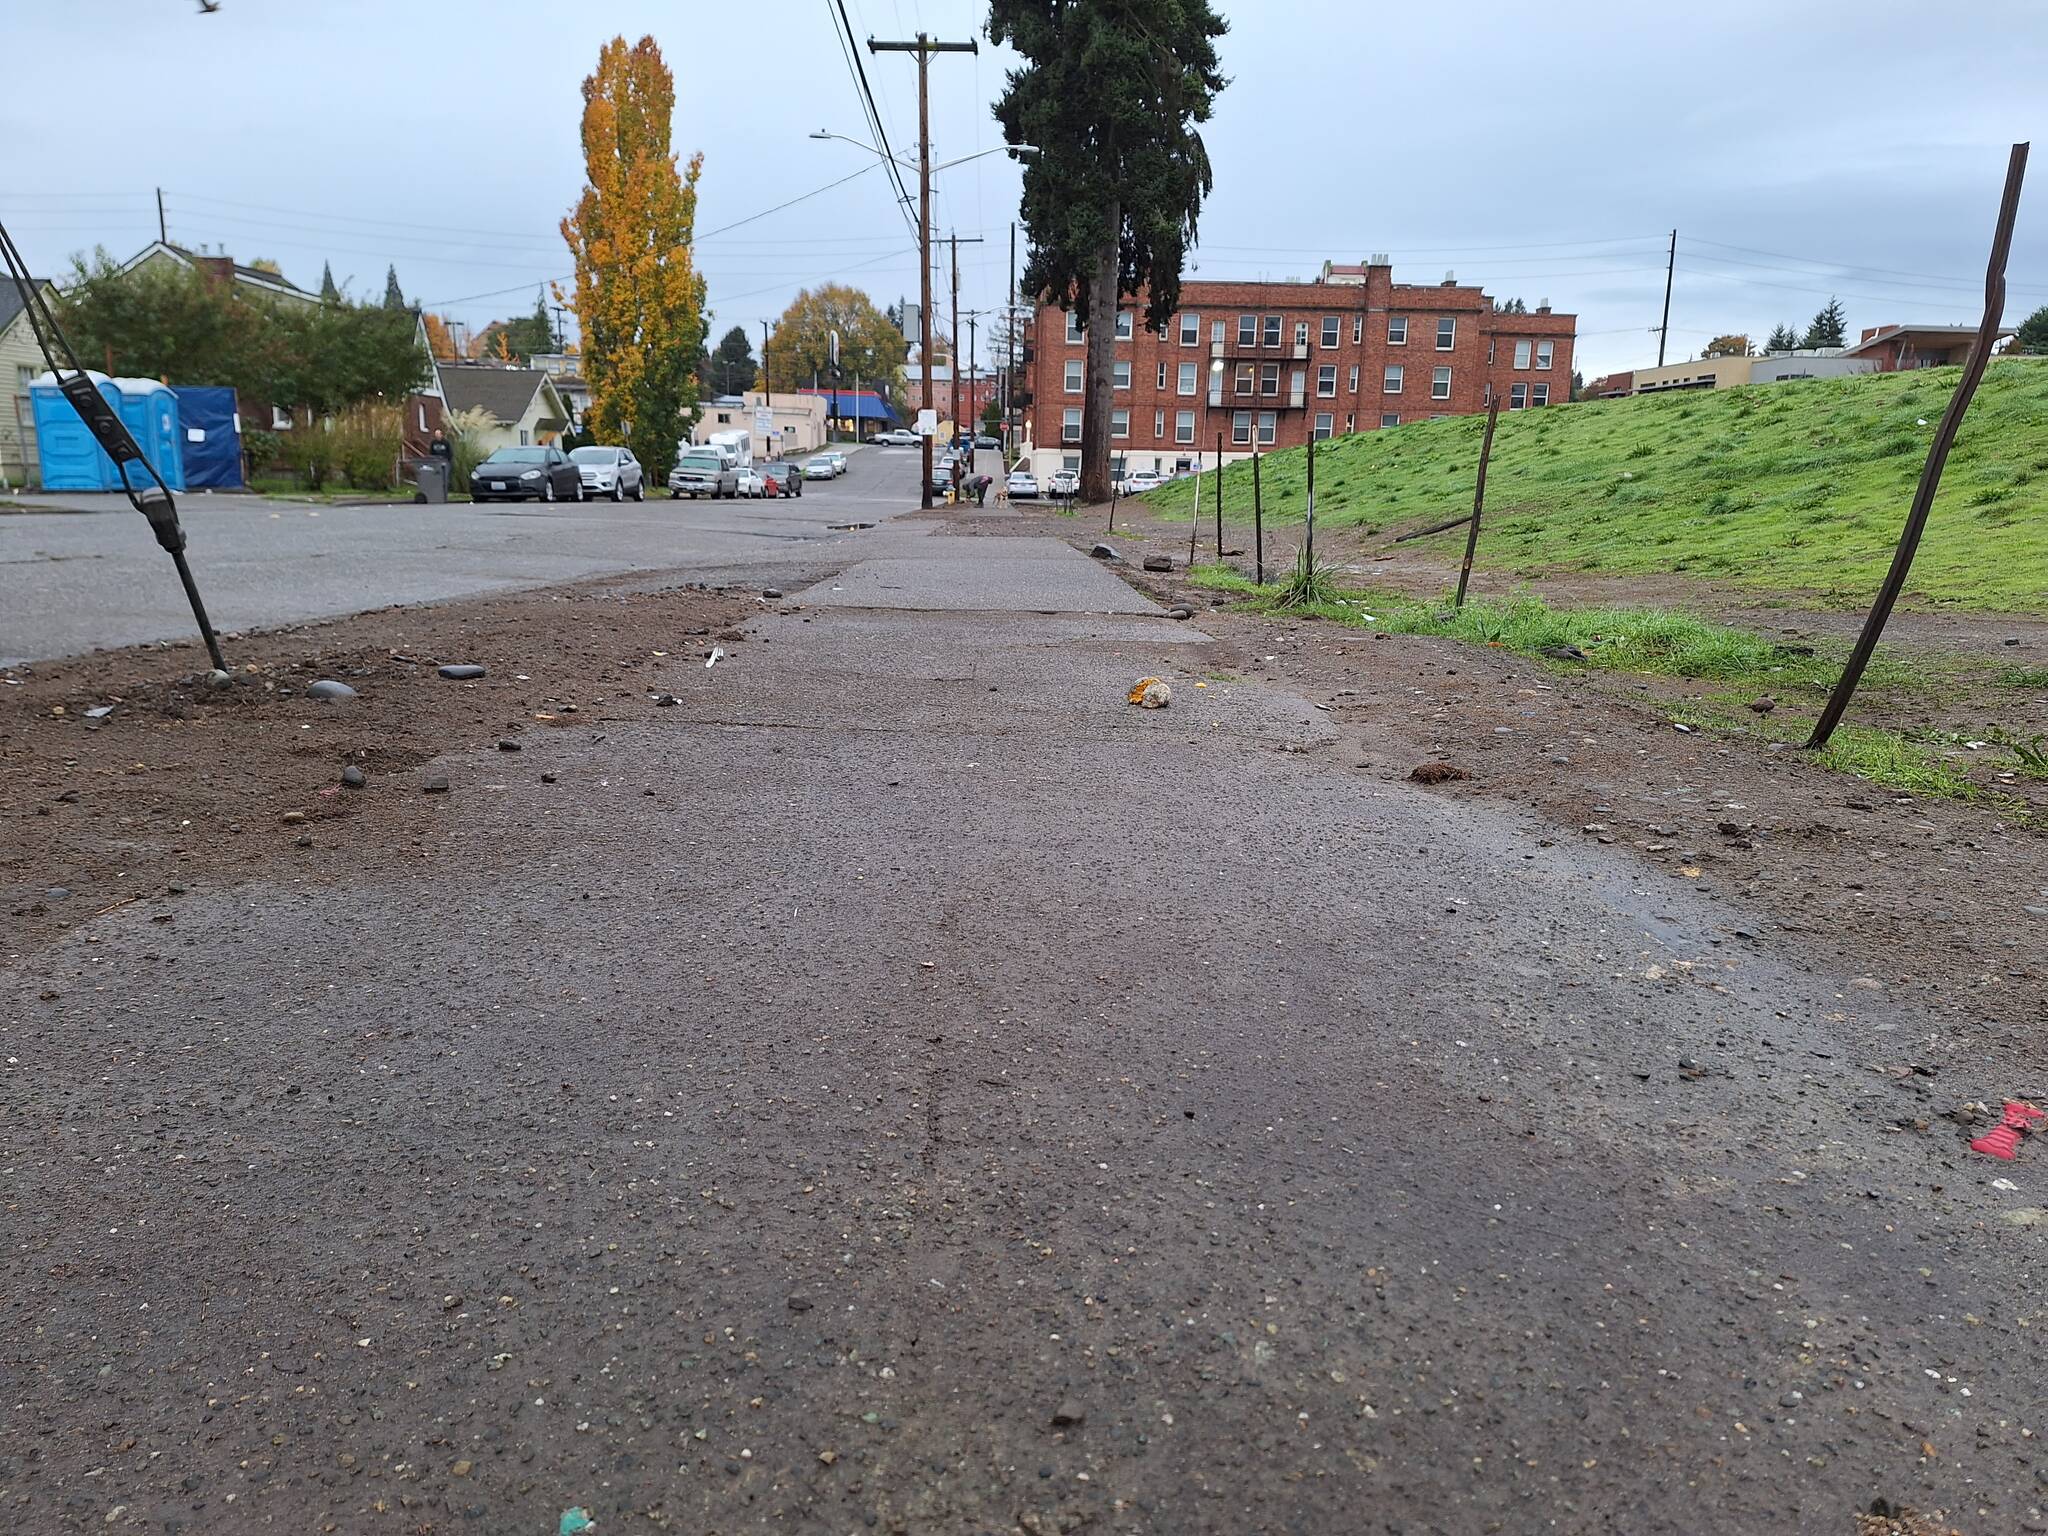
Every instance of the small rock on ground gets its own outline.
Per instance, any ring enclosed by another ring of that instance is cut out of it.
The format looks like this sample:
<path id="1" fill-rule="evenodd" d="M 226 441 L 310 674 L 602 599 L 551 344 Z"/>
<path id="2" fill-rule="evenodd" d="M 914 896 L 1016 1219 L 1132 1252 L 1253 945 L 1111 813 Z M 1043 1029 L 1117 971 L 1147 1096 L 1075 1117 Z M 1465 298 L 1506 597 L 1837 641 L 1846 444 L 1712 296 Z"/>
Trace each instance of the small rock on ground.
<path id="1" fill-rule="evenodd" d="M 438 667 L 438 676 L 450 680 L 471 680 L 480 679 L 486 676 L 486 670 L 482 665 L 468 664 L 449 664 Z"/>
<path id="2" fill-rule="evenodd" d="M 447 793 L 450 788 L 450 780 L 444 775 L 432 775 L 425 779 L 422 786 L 423 792 L 428 794 Z"/>
<path id="3" fill-rule="evenodd" d="M 1118 561 L 1122 559 L 1112 546 L 1106 543 L 1098 542 L 1091 549 L 1090 553 L 1093 558 L 1108 561 Z"/>
<path id="4" fill-rule="evenodd" d="M 340 778 L 341 785 L 358 790 L 366 786 L 367 776 L 360 767 L 350 764 L 343 768 Z"/>
<path id="5" fill-rule="evenodd" d="M 1442 762 L 1430 762 L 1416 766 L 1408 776 L 1412 781 L 1427 785 L 1470 779 L 1471 775 L 1468 770 L 1453 764 Z"/>
<path id="6" fill-rule="evenodd" d="M 1150 572 L 1169 572 L 1174 568 L 1172 558 L 1166 555 L 1154 554 L 1145 556 L 1142 565 L 1144 570 Z"/>
<path id="7" fill-rule="evenodd" d="M 357 691 L 348 685 L 332 679 L 320 679 L 309 685 L 305 691 L 307 698 L 319 700 L 345 700 L 357 697 Z"/>

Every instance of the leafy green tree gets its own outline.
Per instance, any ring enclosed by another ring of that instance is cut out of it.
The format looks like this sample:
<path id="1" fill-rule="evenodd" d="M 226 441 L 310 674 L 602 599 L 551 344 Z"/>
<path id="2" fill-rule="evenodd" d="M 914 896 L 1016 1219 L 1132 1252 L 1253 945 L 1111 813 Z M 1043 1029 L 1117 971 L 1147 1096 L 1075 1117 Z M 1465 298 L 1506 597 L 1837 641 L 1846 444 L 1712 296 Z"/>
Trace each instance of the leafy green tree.
<path id="1" fill-rule="evenodd" d="M 1829 304 L 1815 315 L 1799 344 L 1805 348 L 1829 348 L 1844 346 L 1846 334 L 1846 316 L 1838 300 L 1831 297 Z"/>
<path id="2" fill-rule="evenodd" d="M 705 397 L 740 394 L 754 386 L 760 369 L 752 351 L 748 333 L 744 327 L 735 325 L 726 332 L 715 349 L 707 354 L 699 375 Z"/>
<path id="3" fill-rule="evenodd" d="M 1003 424 L 1003 416 L 1001 404 L 992 397 L 985 402 L 982 414 L 982 429 L 985 434 L 1000 437 Z"/>
<path id="4" fill-rule="evenodd" d="M 1701 358 L 1741 358 L 1753 355 L 1753 349 L 1746 334 L 1729 334 L 1715 337 L 1702 349 Z"/>
<path id="5" fill-rule="evenodd" d="M 994 109 L 1009 144 L 1037 146 L 1025 169 L 1021 215 L 1030 240 L 1022 291 L 1074 305 L 1087 339 L 1081 454 L 1081 494 L 1094 501 L 1108 500 L 1111 378 L 1116 313 L 1121 297 L 1146 294 L 1145 325 L 1163 324 L 1178 306 L 1186 251 L 1196 236 L 1200 206 L 1213 184 L 1211 165 L 1196 125 L 1206 121 L 1226 80 L 1219 71 L 1216 41 L 1228 28 L 1208 0 L 991 0 L 987 33 L 992 42 L 1011 45 L 1022 58 Z"/>
<path id="6" fill-rule="evenodd" d="M 321 299 L 326 302 L 337 302 L 340 298 L 340 293 L 331 273 L 331 263 L 324 262 L 321 285 L 319 290 Z"/>
<path id="7" fill-rule="evenodd" d="M 273 404 L 306 410 L 316 416 L 332 414 L 372 400 L 398 401 L 422 384 L 428 372 L 427 351 L 419 344 L 416 317 L 408 310 L 345 302 L 331 305 L 281 304 L 269 307 L 268 318 L 282 353 L 270 399 Z"/>
<path id="8" fill-rule="evenodd" d="M 882 385 L 898 376 L 907 354 L 904 338 L 864 292 L 844 285 L 825 284 L 814 290 L 802 290 L 777 322 L 764 353 L 764 363 L 776 387 L 786 389 L 810 386 L 814 378 L 824 385 L 839 383 L 851 388 L 857 377 L 863 386 Z M 839 334 L 838 367 L 833 366 L 831 334 Z M 733 338 L 729 332 L 720 349 Z"/>
<path id="9" fill-rule="evenodd" d="M 1796 349 L 1799 343 L 1797 334 L 1790 326 L 1779 325 L 1773 329 L 1765 347 L 1766 353 L 1778 353 L 1789 352 Z"/>
<path id="10" fill-rule="evenodd" d="M 2048 305 L 2043 305 L 2027 317 L 2017 328 L 2011 350 L 2017 353 L 2032 355 L 2048 355 Z"/>

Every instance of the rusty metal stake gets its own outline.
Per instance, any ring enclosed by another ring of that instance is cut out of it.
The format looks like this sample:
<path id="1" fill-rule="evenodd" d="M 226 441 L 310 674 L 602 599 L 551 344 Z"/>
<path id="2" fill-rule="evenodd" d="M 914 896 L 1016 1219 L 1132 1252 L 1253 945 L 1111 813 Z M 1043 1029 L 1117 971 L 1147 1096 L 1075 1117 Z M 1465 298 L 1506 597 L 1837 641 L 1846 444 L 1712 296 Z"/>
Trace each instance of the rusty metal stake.
<path id="1" fill-rule="evenodd" d="M 1260 456 L 1254 444 L 1252 477 L 1253 481 L 1255 528 L 1255 579 L 1258 585 L 1264 586 L 1263 565 L 1263 533 L 1260 476 Z"/>
<path id="2" fill-rule="evenodd" d="M 1195 562 L 1197 536 L 1200 524 L 1200 507 L 1202 484 L 1202 468 L 1197 454 L 1198 463 L 1196 468 L 1189 551 L 1187 564 L 1191 573 Z"/>
<path id="3" fill-rule="evenodd" d="M 1216 453 L 1218 464 L 1218 479 L 1214 496 L 1216 531 L 1216 548 L 1219 567 L 1223 563 L 1224 547 L 1222 494 L 1223 435 L 1220 430 L 1216 436 Z"/>
<path id="4" fill-rule="evenodd" d="M 1499 397 L 1496 392 L 1490 402 L 1476 479 L 1474 503 L 1468 536 L 1454 601 L 1454 608 L 1461 608 L 1465 599 L 1480 529 L 1487 470 L 1499 409 Z"/>
<path id="5" fill-rule="evenodd" d="M 2023 142 L 2013 145 L 1985 280 L 1985 309 L 1970 357 L 1936 432 L 1893 561 L 1843 672 L 1805 747 L 1811 751 L 1824 747 L 1837 727 L 1872 656 L 1909 573 L 1948 456 L 1963 417 L 1988 364 L 2002 317 L 2005 294 L 2005 271 L 2030 144 Z"/>

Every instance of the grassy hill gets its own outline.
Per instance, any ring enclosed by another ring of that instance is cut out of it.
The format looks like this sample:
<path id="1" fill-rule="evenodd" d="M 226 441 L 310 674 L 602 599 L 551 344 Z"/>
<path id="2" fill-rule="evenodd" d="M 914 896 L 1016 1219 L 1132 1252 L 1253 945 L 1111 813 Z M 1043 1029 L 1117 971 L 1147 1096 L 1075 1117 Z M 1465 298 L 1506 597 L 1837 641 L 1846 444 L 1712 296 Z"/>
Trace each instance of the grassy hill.
<path id="1" fill-rule="evenodd" d="M 1494 569 L 1695 574 L 1719 581 L 1779 590 L 1812 589 L 1828 600 L 1867 601 L 1887 567 L 1930 441 L 1960 373 L 1949 368 L 1566 404 L 1500 416 L 1491 466 L 1481 560 Z M 2048 359 L 1994 362 L 1962 424 L 1908 588 L 1909 601 L 2013 613 L 2048 610 Z M 1317 447 L 1318 525 L 1398 532 L 1468 512 L 1483 417 L 1460 417 L 1341 437 Z M 1306 456 L 1295 448 L 1266 456 L 1261 467 L 1265 515 L 1283 524 L 1302 520 Z M 1238 463 L 1223 474 L 1226 517 L 1251 520 L 1251 465 Z M 1194 486 L 1183 480 L 1143 498 L 1159 514 L 1187 515 Z M 1461 529 L 1421 542 L 1453 550 L 1465 537 Z M 1202 513 L 1209 517 L 1215 476 L 1204 476 Z"/>

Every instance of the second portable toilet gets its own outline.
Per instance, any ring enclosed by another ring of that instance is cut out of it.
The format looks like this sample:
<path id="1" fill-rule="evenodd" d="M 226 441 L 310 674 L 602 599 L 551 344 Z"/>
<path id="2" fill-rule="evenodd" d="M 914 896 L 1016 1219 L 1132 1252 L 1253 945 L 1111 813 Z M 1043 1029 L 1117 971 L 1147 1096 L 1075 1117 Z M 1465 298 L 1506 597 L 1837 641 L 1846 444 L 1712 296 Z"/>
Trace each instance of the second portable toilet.
<path id="1" fill-rule="evenodd" d="M 120 472 L 96 441 L 58 385 L 54 374 L 47 372 L 33 382 L 30 389 L 42 485 L 47 490 L 119 491 L 124 487 Z M 143 378 L 112 378 L 90 371 L 89 376 L 127 427 L 151 465 L 173 492 L 185 491 L 180 410 L 174 390 L 156 380 Z M 129 472 L 138 490 L 148 475 L 138 468 Z"/>

